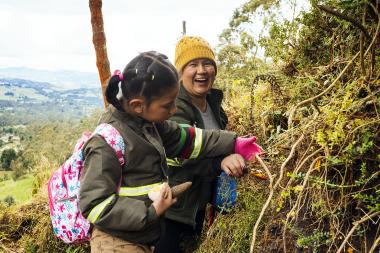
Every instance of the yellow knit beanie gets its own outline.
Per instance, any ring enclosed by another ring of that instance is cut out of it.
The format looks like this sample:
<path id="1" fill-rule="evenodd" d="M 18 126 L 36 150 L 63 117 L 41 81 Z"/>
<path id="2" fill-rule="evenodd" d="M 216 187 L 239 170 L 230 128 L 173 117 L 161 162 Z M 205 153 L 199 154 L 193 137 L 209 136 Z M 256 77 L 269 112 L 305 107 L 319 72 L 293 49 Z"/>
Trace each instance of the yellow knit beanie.
<path id="1" fill-rule="evenodd" d="M 215 56 L 213 51 L 207 41 L 200 37 L 190 36 L 183 36 L 178 42 L 176 46 L 175 53 L 175 60 L 174 60 L 177 71 L 182 71 L 186 64 L 191 61 L 195 59 L 202 58 L 206 58 L 212 60 L 216 71 L 217 70 L 215 62 Z"/>

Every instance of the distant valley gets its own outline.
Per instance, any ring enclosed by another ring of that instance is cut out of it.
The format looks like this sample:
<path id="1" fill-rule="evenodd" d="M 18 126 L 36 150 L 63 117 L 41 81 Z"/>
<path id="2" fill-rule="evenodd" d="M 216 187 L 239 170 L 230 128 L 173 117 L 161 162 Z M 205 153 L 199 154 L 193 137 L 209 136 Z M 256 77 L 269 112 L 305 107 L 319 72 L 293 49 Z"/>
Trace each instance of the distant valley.
<path id="1" fill-rule="evenodd" d="M 51 83 L 34 81 L 16 78 L 0 78 L 0 126 L 26 124 L 33 122 L 66 119 L 79 119 L 90 113 L 97 108 L 101 109 L 103 106 L 100 85 L 91 87 L 87 86 L 70 89 L 61 89 Z"/>
<path id="2" fill-rule="evenodd" d="M 36 82 L 43 82 L 48 83 L 58 89 L 64 89 L 87 88 L 96 88 L 100 86 L 99 78 L 97 73 L 62 70 L 53 71 L 49 70 L 45 70 L 35 69 L 23 67 L 8 67 L 6 68 L 0 68 L 0 78 L 21 79 L 28 80 Z"/>

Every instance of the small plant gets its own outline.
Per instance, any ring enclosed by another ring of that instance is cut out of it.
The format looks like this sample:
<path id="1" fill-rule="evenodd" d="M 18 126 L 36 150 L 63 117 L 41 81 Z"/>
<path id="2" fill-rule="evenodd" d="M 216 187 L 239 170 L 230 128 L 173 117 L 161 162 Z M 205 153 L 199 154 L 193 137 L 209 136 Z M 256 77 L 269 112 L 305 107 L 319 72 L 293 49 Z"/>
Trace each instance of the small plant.
<path id="1" fill-rule="evenodd" d="M 13 196 L 9 195 L 5 197 L 4 200 L 4 201 L 7 206 L 8 207 L 9 207 L 15 204 L 15 200 Z"/>
<path id="2" fill-rule="evenodd" d="M 297 244 L 299 247 L 308 248 L 312 249 L 312 252 L 318 252 L 318 248 L 323 245 L 329 245 L 331 242 L 331 240 L 328 232 L 314 231 L 314 233 L 308 236 L 305 236 L 301 235 L 297 240 Z"/>
<path id="3" fill-rule="evenodd" d="M 38 246 L 33 243 L 32 241 L 28 241 L 25 248 L 25 252 L 28 253 L 34 253 L 38 252 Z"/>

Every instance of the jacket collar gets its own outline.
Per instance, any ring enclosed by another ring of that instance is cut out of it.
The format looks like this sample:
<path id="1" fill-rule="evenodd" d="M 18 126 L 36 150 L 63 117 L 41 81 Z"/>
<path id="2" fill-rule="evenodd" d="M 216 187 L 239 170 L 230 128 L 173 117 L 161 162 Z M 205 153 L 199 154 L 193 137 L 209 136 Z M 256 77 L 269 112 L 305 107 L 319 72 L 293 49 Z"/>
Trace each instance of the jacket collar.
<path id="1" fill-rule="evenodd" d="M 153 123 L 146 120 L 138 116 L 130 114 L 126 112 L 121 111 L 117 109 L 112 105 L 109 105 L 109 109 L 112 115 L 119 120 L 124 124 L 126 124 L 134 130 L 138 131 L 139 132 L 145 127 L 153 127 Z"/>

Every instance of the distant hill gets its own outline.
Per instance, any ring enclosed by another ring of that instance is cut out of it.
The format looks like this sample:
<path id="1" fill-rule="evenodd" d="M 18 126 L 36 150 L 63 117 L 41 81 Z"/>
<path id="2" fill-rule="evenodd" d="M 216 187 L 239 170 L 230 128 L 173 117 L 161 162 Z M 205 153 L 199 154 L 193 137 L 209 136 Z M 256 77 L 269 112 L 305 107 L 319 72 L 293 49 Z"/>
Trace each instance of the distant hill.
<path id="1" fill-rule="evenodd" d="M 53 85 L 47 82 L 39 82 L 22 79 L 0 78 L 0 126 L 19 124 L 25 124 L 38 121 L 46 121 L 64 119 L 79 119 L 97 109 L 103 109 L 100 85 L 93 87 L 81 87 L 74 89 L 60 89 Z"/>
<path id="2" fill-rule="evenodd" d="M 57 88 L 62 89 L 85 88 L 95 88 L 100 86 L 99 78 L 97 73 L 73 71 L 68 71 L 64 70 L 60 71 L 56 71 L 40 70 L 23 67 L 9 67 L 7 68 L 0 68 L 0 78 L 4 78 L 21 79 L 29 80 L 37 82 L 45 82 L 49 83 Z"/>

